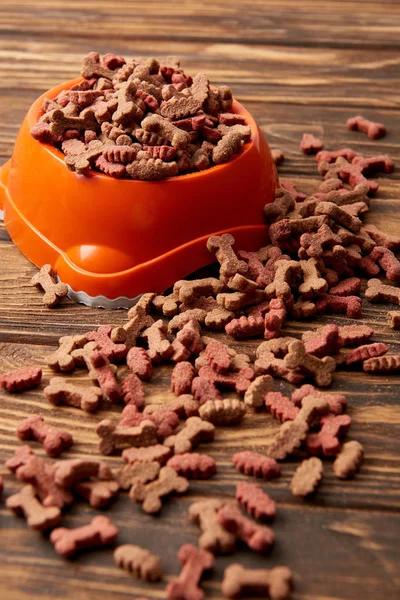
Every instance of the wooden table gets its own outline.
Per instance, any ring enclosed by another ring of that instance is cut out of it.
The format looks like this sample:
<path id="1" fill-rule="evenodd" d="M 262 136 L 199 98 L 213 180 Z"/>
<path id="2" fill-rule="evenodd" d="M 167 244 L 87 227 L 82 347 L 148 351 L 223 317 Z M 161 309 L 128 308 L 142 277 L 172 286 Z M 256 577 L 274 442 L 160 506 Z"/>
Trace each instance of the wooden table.
<path id="1" fill-rule="evenodd" d="M 226 83 L 255 116 L 272 146 L 284 149 L 286 160 L 280 175 L 292 178 L 304 192 L 311 192 L 318 178 L 314 159 L 299 153 L 299 139 L 305 130 L 323 137 L 329 149 L 349 146 L 367 155 L 387 153 L 399 164 L 400 133 L 398 80 L 399 62 L 400 4 L 388 0 L 338 1 L 258 0 L 185 2 L 77 0 L 24 0 L 2 0 L 0 11 L 1 88 L 0 93 L 0 163 L 4 162 L 11 154 L 18 127 L 31 102 L 46 89 L 78 74 L 81 57 L 90 50 L 149 56 L 179 55 L 188 73 L 204 70 L 215 84 Z M 356 480 L 341 482 L 334 477 L 329 460 L 325 464 L 325 478 L 315 498 L 305 502 L 294 498 L 287 487 L 298 461 L 285 461 L 281 479 L 263 486 L 279 504 L 273 527 L 278 541 L 272 553 L 265 558 L 242 549 L 233 557 L 218 558 L 213 576 L 203 580 L 207 597 L 219 598 L 223 568 L 238 560 L 249 566 L 264 568 L 286 563 L 294 572 L 296 600 L 394 600 L 399 597 L 400 521 L 400 437 L 399 377 L 377 377 L 357 371 L 338 371 L 333 389 L 346 393 L 353 422 L 350 438 L 359 440 L 365 447 L 366 461 Z M 27 529 L 24 520 L 14 517 L 0 502 L 0 597 L 5 600 L 53 600 L 60 598 L 83 600 L 136 597 L 163 598 L 165 584 L 148 586 L 114 567 L 111 549 L 83 554 L 79 560 L 68 562 L 57 556 L 46 537 Z M 95 310 L 67 302 L 53 311 L 43 307 L 40 294 L 28 284 L 35 269 L 13 245 L 4 227 L 0 225 L 0 372 L 27 364 L 41 365 L 61 335 L 83 332 L 105 323 L 122 324 L 126 313 Z M 219 474 L 206 483 L 193 482 L 188 495 L 165 503 L 161 519 L 146 515 L 123 494 L 108 512 L 120 530 L 119 543 L 138 543 L 162 555 L 162 564 L 168 579 L 180 571 L 176 555 L 181 543 L 197 541 L 198 529 L 187 521 L 188 505 L 206 495 L 229 497 L 243 477 L 234 470 L 231 460 L 233 452 L 246 447 L 262 451 L 277 426 L 268 414 L 246 416 L 243 427 L 219 429 L 214 444 L 205 448 L 217 461 Z M 20 443 L 14 434 L 17 422 L 36 410 L 54 424 L 63 425 L 72 431 L 77 443 L 66 456 L 97 456 L 96 423 L 110 411 L 87 416 L 74 409 L 50 407 L 40 390 L 17 395 L 0 394 L 0 469 L 5 478 L 6 497 L 19 487 L 2 465 Z M 392 233 L 400 232 L 398 170 L 392 176 L 383 178 L 366 220 Z M 348 132 L 343 123 L 357 112 L 388 125 L 389 135 L 373 144 L 365 135 Z M 386 326 L 385 308 L 363 302 L 363 321 L 376 327 L 376 339 L 390 343 L 391 350 L 399 350 L 399 336 Z M 171 366 L 159 367 L 146 390 L 149 399 L 159 401 L 172 397 L 168 389 Z M 68 527 L 86 524 L 96 511 L 78 503 L 66 513 L 62 523 Z M 310 325 L 291 320 L 284 332 L 298 336 Z M 234 348 L 254 353 L 256 343 L 232 343 Z M 119 457 L 105 459 L 114 468 L 120 464 Z M 312 329 L 329 319 L 312 320 Z M 333 321 L 343 324 L 348 320 L 340 317 Z M 43 377 L 47 381 L 51 374 L 46 368 Z M 277 389 L 289 389 L 277 382 Z M 76 375 L 85 378 L 83 370 Z"/>

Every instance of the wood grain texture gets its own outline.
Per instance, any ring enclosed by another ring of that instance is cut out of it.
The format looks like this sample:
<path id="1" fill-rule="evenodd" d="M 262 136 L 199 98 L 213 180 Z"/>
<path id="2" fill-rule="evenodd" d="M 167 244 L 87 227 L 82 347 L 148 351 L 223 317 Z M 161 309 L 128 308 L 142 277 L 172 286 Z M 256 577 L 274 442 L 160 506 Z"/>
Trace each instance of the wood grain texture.
<path id="1" fill-rule="evenodd" d="M 25 0 L 21 3 L 3 0 L 0 9 L 0 165 L 9 157 L 22 118 L 35 98 L 53 85 L 78 74 L 81 57 L 90 50 L 117 52 L 126 56 L 178 54 L 187 72 L 205 71 L 215 84 L 227 83 L 255 116 L 272 147 L 281 147 L 287 156 L 279 175 L 293 179 L 301 190 L 310 193 L 318 180 L 315 160 L 300 153 L 298 143 L 304 130 L 322 137 L 328 149 L 348 146 L 367 155 L 387 153 L 399 164 L 400 119 L 398 91 L 400 4 L 392 1 L 330 1 L 264 0 L 184 2 L 145 2 L 90 0 Z M 353 423 L 348 439 L 358 439 L 365 447 L 366 461 L 355 481 L 339 482 L 333 474 L 331 461 L 324 461 L 325 476 L 316 496 L 305 502 L 292 496 L 288 484 L 299 461 L 295 459 L 283 462 L 281 479 L 261 486 L 277 501 L 278 511 L 273 527 L 278 543 L 266 558 L 242 548 L 232 557 L 217 558 L 214 574 L 203 581 L 207 597 L 219 599 L 223 568 L 237 560 L 250 567 L 269 567 L 285 563 L 294 571 L 296 600 L 395 600 L 400 594 L 399 566 L 400 562 L 400 435 L 399 376 L 378 377 L 357 371 L 338 370 L 332 389 L 346 394 Z M 115 567 L 111 550 L 85 553 L 76 561 L 65 561 L 56 555 L 46 536 L 28 530 L 23 519 L 16 518 L 0 502 L 0 597 L 5 600 L 92 600 L 105 597 L 121 600 L 141 596 L 163 599 L 166 582 L 180 570 L 176 555 L 181 543 L 196 543 L 199 530 L 188 522 L 187 509 L 192 501 L 208 496 L 228 498 L 243 478 L 230 462 L 233 452 L 246 448 L 262 451 L 278 426 L 269 414 L 247 414 L 241 428 L 218 428 L 214 443 L 199 447 L 216 459 L 219 474 L 207 482 L 192 482 L 187 496 L 165 502 L 161 518 L 148 516 L 123 493 L 107 512 L 120 529 L 118 542 L 141 544 L 162 556 L 162 566 L 167 576 L 163 584 L 145 584 Z M 42 305 L 40 293 L 28 283 L 35 269 L 12 243 L 4 227 L 0 223 L 0 372 L 28 364 L 41 365 L 61 335 L 84 332 L 101 324 L 122 324 L 127 312 L 95 310 L 68 302 L 51 311 Z M 98 456 L 95 426 L 102 417 L 119 415 L 120 406 L 87 416 L 76 409 L 50 406 L 41 392 L 52 373 L 47 368 L 40 388 L 17 396 L 0 392 L 0 472 L 5 478 L 6 498 L 20 487 L 3 465 L 20 443 L 15 436 L 16 425 L 24 416 L 37 411 L 53 424 L 63 426 L 72 432 L 77 443 L 64 456 Z M 394 234 L 400 231 L 399 169 L 392 176 L 379 179 L 381 186 L 366 220 Z M 376 328 L 375 340 L 389 343 L 391 352 L 400 351 L 399 335 L 386 325 L 386 307 L 364 303 L 362 321 Z M 345 119 L 359 112 L 388 125 L 388 136 L 372 143 L 365 136 L 345 130 Z M 147 402 L 162 402 L 172 397 L 169 387 L 171 364 L 156 368 L 151 383 L 145 385 Z M 63 526 L 85 525 L 96 512 L 79 502 L 64 514 Z M 333 320 L 322 317 L 309 322 L 288 321 L 284 333 L 299 337 L 303 331 Z M 228 342 L 254 359 L 256 342 Z M 104 458 L 114 469 L 122 464 L 118 456 Z M 276 389 L 286 393 L 292 386 L 277 380 Z M 79 368 L 74 377 L 87 382 L 87 372 Z M 336 317 L 333 322 L 346 323 L 346 317 Z M 31 445 L 43 457 L 40 445 Z"/>

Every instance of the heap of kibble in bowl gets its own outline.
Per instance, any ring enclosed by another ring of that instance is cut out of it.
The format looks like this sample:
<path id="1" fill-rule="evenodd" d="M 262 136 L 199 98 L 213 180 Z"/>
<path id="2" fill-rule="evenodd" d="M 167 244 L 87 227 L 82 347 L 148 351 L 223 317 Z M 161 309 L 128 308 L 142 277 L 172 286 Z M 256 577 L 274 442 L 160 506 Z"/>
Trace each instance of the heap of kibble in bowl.
<path id="1" fill-rule="evenodd" d="M 154 58 L 126 60 L 109 52 L 101 58 L 98 53 L 92 52 L 84 58 L 81 71 L 82 81 L 69 89 L 61 91 L 54 99 L 44 98 L 43 114 L 31 131 L 32 136 L 39 141 L 51 144 L 63 151 L 67 168 L 84 176 L 91 170 L 99 171 L 113 177 L 143 180 L 155 180 L 204 170 L 229 161 L 242 151 L 242 146 L 251 139 L 251 130 L 243 116 L 232 112 L 232 92 L 227 86 L 213 87 L 204 73 L 199 73 L 193 78 L 183 71 L 177 58 L 172 56 L 160 62 Z"/>

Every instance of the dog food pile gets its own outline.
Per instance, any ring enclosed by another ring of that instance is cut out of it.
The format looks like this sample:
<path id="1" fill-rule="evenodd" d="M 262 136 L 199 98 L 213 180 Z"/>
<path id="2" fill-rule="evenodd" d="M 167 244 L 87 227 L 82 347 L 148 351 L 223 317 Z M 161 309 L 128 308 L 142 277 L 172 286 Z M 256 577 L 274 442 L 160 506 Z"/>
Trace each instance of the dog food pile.
<path id="1" fill-rule="evenodd" d="M 361 277 L 369 278 L 364 296 L 370 302 L 400 304 L 400 263 L 395 254 L 400 248 L 400 239 L 361 222 L 379 183 L 366 177 L 377 172 L 391 173 L 395 165 L 387 156 L 362 157 L 348 148 L 333 152 L 321 150 L 322 142 L 307 134 L 300 143 L 304 153 L 317 152 L 318 172 L 324 177 L 312 196 L 306 197 L 288 180 L 276 192 L 276 200 L 264 207 L 271 242 L 256 252 L 234 251 L 232 235 L 212 236 L 206 246 L 220 264 L 219 277 L 176 282 L 170 295 L 145 294 L 129 312 L 127 322 L 121 327 L 102 326 L 85 334 L 61 337 L 59 347 L 45 361 L 57 374 L 44 386 L 43 395 L 51 404 L 72 406 L 81 411 L 95 412 L 104 400 L 124 406 L 119 420 L 103 419 L 97 425 L 100 455 L 121 454 L 121 468 L 113 473 L 103 460 L 57 458 L 74 443 L 69 431 L 47 424 L 41 415 L 30 415 L 17 426 L 18 439 L 39 441 L 52 461 L 38 457 L 29 445 L 20 445 L 6 467 L 25 485 L 5 502 L 16 514 L 23 514 L 32 529 L 51 530 L 50 541 L 57 553 L 68 558 L 83 550 L 114 544 L 119 532 L 108 516 L 96 515 L 88 525 L 74 529 L 58 527 L 64 509 L 79 497 L 98 510 L 108 505 L 122 489 L 148 514 L 160 513 L 166 497 L 187 492 L 191 479 L 207 479 L 217 474 L 216 460 L 197 449 L 212 442 L 220 426 L 239 426 L 244 419 L 256 419 L 259 411 L 266 410 L 282 425 L 263 453 L 245 450 L 232 455 L 233 465 L 248 478 L 237 485 L 234 499 L 208 498 L 191 504 L 188 519 L 200 528 L 198 547 L 185 543 L 179 550 L 182 573 L 165 588 L 168 600 L 194 600 L 204 596 L 199 584 L 203 572 L 213 568 L 216 554 L 232 554 L 239 539 L 255 552 L 271 552 L 275 537 L 270 525 L 279 506 L 250 478 L 268 481 L 281 475 L 280 462 L 300 449 L 309 455 L 299 465 L 289 486 L 294 495 L 303 498 L 315 492 L 328 468 L 343 480 L 356 476 L 363 459 L 363 448 L 357 440 L 344 441 L 351 425 L 345 395 L 327 392 L 337 369 L 359 369 L 376 374 L 400 372 L 400 355 L 390 354 L 388 346 L 374 338 L 374 329 L 357 321 L 362 316 Z M 196 94 L 184 90 L 208 88 L 201 103 L 221 102 L 221 93 L 211 92 L 202 76 L 192 83 L 178 68 L 151 63 L 126 65 L 122 58 L 89 56 L 83 64 L 92 90 L 67 92 L 58 99 L 65 106 L 82 108 L 82 103 L 97 104 L 106 112 L 107 102 L 120 114 L 128 83 L 115 92 L 112 83 L 128 80 L 135 86 L 136 100 L 157 90 L 165 100 L 154 108 L 157 124 L 162 118 L 209 119 L 196 108 L 196 117 L 171 111 L 197 99 Z M 220 590 L 227 599 L 258 593 L 273 600 L 285 600 L 291 596 L 292 573 L 285 565 L 271 569 L 247 569 L 235 562 L 226 568 Z M 160 559 L 148 550 L 128 543 L 115 549 L 115 564 L 149 583 L 163 578 Z M 146 403 L 143 381 L 151 381 L 154 368 L 162 362 L 173 363 L 170 386 L 177 399 L 160 404 Z M 303 333 L 301 340 L 284 334 L 286 318 L 300 319 L 329 314 L 346 314 L 350 323 L 339 326 L 333 323 Z M 0 376 L 0 386 L 12 393 L 39 386 L 43 372 L 37 367 L 26 367 Z M 55 281 L 55 272 L 46 264 L 31 282 L 44 291 L 43 302 L 53 308 L 66 294 L 66 286 Z M 224 331 L 236 340 L 260 338 L 255 361 L 206 334 L 206 330 Z M 94 139 L 89 142 L 102 148 L 97 157 L 107 162 L 114 152 L 137 152 L 125 126 L 114 144 Z M 89 119 L 88 115 L 70 117 L 49 103 L 49 118 L 41 121 L 42 130 L 54 135 L 54 125 L 66 118 L 67 128 L 56 130 L 62 135 L 73 128 L 69 119 Z M 350 125 L 377 137 L 384 127 L 357 116 Z M 142 104 L 131 100 L 129 120 L 130 133 L 141 131 L 147 141 L 161 129 L 132 128 L 132 117 Z M 85 367 L 94 385 L 85 387 L 62 375 Z M 276 390 L 280 378 L 296 386 L 289 397 Z M 388 311 L 389 327 L 400 328 L 400 310 Z M 118 365 L 127 365 L 130 373 L 121 380 Z M 220 131 L 210 123 L 198 131 Z M 64 145 L 85 144 L 82 140 L 70 139 Z M 237 397 L 224 397 L 224 390 L 234 391 Z M 165 90 L 173 88 L 172 100 L 166 99 Z M 281 163 L 284 154 L 277 150 L 275 156 Z"/>
<path id="2" fill-rule="evenodd" d="M 46 98 L 43 103 L 43 114 L 31 132 L 34 138 L 62 149 L 68 169 L 85 176 L 91 169 L 118 178 L 124 177 L 139 180 L 156 180 L 203 170 L 229 161 L 242 150 L 242 145 L 251 139 L 251 130 L 242 115 L 232 113 L 232 92 L 227 86 L 213 87 L 204 73 L 198 73 L 193 79 L 181 69 L 179 60 L 174 56 L 160 62 L 154 58 L 126 60 L 113 54 L 106 54 L 102 58 L 94 51 L 83 59 L 81 74 L 84 80 L 52 99 Z"/>

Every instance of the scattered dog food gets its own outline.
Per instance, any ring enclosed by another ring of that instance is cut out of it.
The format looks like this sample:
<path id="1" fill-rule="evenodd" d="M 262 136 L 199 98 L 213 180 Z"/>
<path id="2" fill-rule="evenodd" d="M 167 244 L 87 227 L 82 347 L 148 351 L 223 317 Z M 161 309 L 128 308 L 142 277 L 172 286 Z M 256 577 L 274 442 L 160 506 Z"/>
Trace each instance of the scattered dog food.
<path id="1" fill-rule="evenodd" d="M 249 476 L 261 477 L 267 480 L 272 478 L 279 477 L 281 473 L 279 464 L 272 458 L 250 451 L 246 450 L 237 453 L 233 455 L 232 459 L 237 470 Z"/>
<path id="2" fill-rule="evenodd" d="M 322 478 L 323 472 L 323 468 L 322 461 L 316 457 L 311 457 L 311 458 L 304 460 L 297 469 L 292 479 L 290 486 L 292 493 L 296 496 L 306 496 L 314 492 Z"/>
<path id="3" fill-rule="evenodd" d="M 54 529 L 50 535 L 50 540 L 53 544 L 56 552 L 60 555 L 69 558 L 73 557 L 78 551 L 85 549 L 100 548 L 112 544 L 115 540 L 119 530 L 114 526 L 109 518 L 102 515 L 95 516 L 89 525 L 84 526 L 73 529 L 61 528 Z"/>
<path id="4" fill-rule="evenodd" d="M 50 384 L 44 388 L 44 394 L 50 403 L 57 406 L 63 404 L 75 407 L 90 412 L 96 411 L 98 408 L 103 397 L 103 393 L 101 389 L 94 386 L 88 387 L 79 387 L 70 383 L 65 379 L 61 377 L 54 377 L 50 379 Z"/>
<path id="5" fill-rule="evenodd" d="M 169 467 L 162 467 L 159 473 L 159 477 L 154 481 L 146 484 L 138 483 L 132 488 L 130 496 L 133 500 L 142 504 L 142 509 L 147 513 L 153 514 L 159 512 L 162 506 L 162 498 L 174 492 L 179 493 L 185 493 L 189 486 L 189 482 L 184 478 L 178 475 L 175 470 Z"/>
<path id="6" fill-rule="evenodd" d="M 354 477 L 361 465 L 364 453 L 362 445 L 358 442 L 354 440 L 345 443 L 336 458 L 333 465 L 333 469 L 337 477 L 343 479 L 348 479 Z"/>
<path id="7" fill-rule="evenodd" d="M 323 144 L 321 140 L 313 135 L 308 133 L 304 133 L 301 140 L 300 145 L 300 149 L 303 153 L 308 154 L 315 154 L 323 149 Z"/>
<path id="8" fill-rule="evenodd" d="M 246 511 L 254 517 L 261 520 L 269 520 L 275 516 L 276 510 L 276 504 L 272 499 L 255 484 L 246 482 L 240 482 L 236 487 L 236 494 L 235 496 L 238 502 L 244 507 Z"/>
<path id="9" fill-rule="evenodd" d="M 11 371 L 0 376 L 0 388 L 4 389 L 8 392 L 17 392 L 27 390 L 38 386 L 42 378 L 42 369 L 39 367 L 25 367 Z"/>
<path id="10" fill-rule="evenodd" d="M 265 552 L 271 548 L 275 540 L 272 530 L 268 527 L 260 525 L 244 516 L 236 505 L 232 503 L 223 505 L 218 512 L 218 521 L 220 525 L 235 535 L 244 542 L 252 549 L 258 552 Z"/>
<path id="11" fill-rule="evenodd" d="M 167 461 L 166 466 L 174 469 L 178 473 L 188 479 L 208 479 L 217 472 L 217 468 L 215 460 L 210 456 L 203 454 L 203 455 L 191 452 L 191 453 L 178 454 L 174 456 Z"/>
<path id="12" fill-rule="evenodd" d="M 180 547 L 178 554 L 179 561 L 182 565 L 182 570 L 177 580 L 170 582 L 166 589 L 166 593 L 168 600 L 193 600 L 194 598 L 201 600 L 206 597 L 198 585 L 204 571 L 209 570 L 213 567 L 215 559 L 212 553 L 202 549 L 198 549 L 194 546 L 190 544 L 186 544 Z"/>
<path id="13" fill-rule="evenodd" d="M 31 285 L 41 289 L 45 292 L 42 299 L 43 303 L 50 308 L 58 304 L 62 298 L 66 296 L 68 292 L 68 288 L 66 284 L 62 283 L 56 283 L 55 278 L 56 274 L 50 264 L 46 264 L 41 267 L 38 273 L 33 276 L 31 280 Z"/>
<path id="14" fill-rule="evenodd" d="M 186 422 L 184 428 L 175 435 L 169 436 L 164 440 L 164 444 L 173 450 L 175 454 L 184 454 L 190 451 L 201 442 L 208 442 L 214 439 L 215 426 L 212 423 L 205 421 L 199 417 L 191 417 Z"/>
<path id="15" fill-rule="evenodd" d="M 349 130 L 359 131 L 367 134 L 370 139 L 378 139 L 386 135 L 386 129 L 384 125 L 369 120 L 361 116 L 351 117 L 347 122 L 346 125 Z"/>
<path id="16" fill-rule="evenodd" d="M 6 506 L 12 510 L 15 514 L 19 515 L 23 514 L 26 518 L 28 526 L 35 530 L 41 531 L 55 527 L 61 519 L 61 512 L 59 508 L 55 506 L 50 506 L 46 507 L 41 504 L 37 498 L 33 485 L 24 485 L 19 492 L 7 498 L 6 502 Z"/>
<path id="17" fill-rule="evenodd" d="M 191 521 L 199 525 L 202 532 L 198 542 L 200 548 L 213 553 L 229 554 L 234 551 L 236 544 L 236 536 L 228 531 L 218 523 L 218 511 L 224 504 L 221 500 L 215 499 L 210 499 L 197 502 L 191 505 L 189 509 L 189 517 Z"/>
<path id="18" fill-rule="evenodd" d="M 286 567 L 276 567 L 272 569 L 246 569 L 241 564 L 235 563 L 227 567 L 224 572 L 224 576 L 221 589 L 224 597 L 231 598 L 236 598 L 245 597 L 256 595 L 261 595 L 272 600 L 287 600 L 291 597 L 292 583 L 292 572 Z"/>
<path id="19" fill-rule="evenodd" d="M 46 424 L 44 420 L 40 415 L 34 414 L 23 421 L 18 425 L 17 432 L 17 437 L 21 440 L 27 440 L 34 439 L 43 444 L 44 449 L 49 456 L 54 457 L 59 456 L 62 452 L 73 444 L 73 438 L 71 434 L 65 430 Z"/>
<path id="20" fill-rule="evenodd" d="M 118 566 L 123 569 L 134 573 L 137 578 L 150 582 L 159 581 L 163 576 L 159 557 L 153 554 L 147 549 L 131 544 L 125 544 L 118 547 L 114 552 L 114 558 L 117 565 Z"/>

